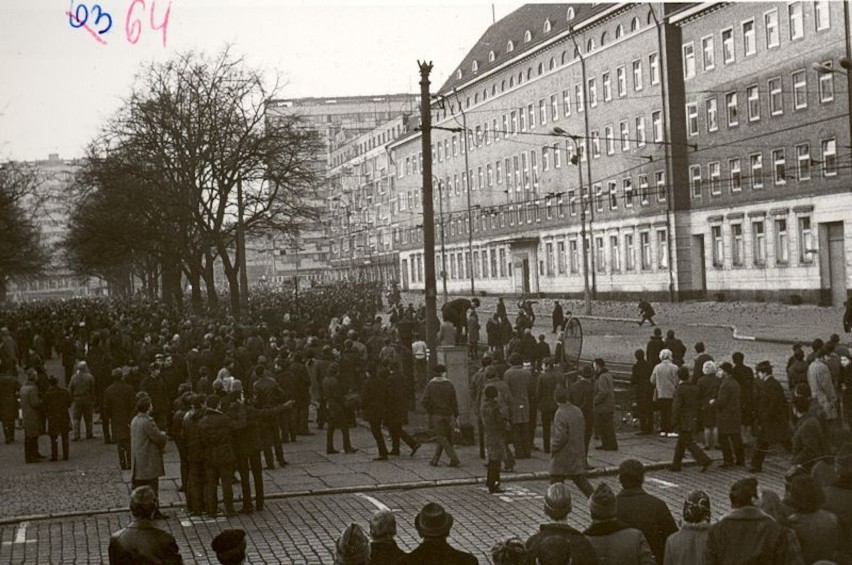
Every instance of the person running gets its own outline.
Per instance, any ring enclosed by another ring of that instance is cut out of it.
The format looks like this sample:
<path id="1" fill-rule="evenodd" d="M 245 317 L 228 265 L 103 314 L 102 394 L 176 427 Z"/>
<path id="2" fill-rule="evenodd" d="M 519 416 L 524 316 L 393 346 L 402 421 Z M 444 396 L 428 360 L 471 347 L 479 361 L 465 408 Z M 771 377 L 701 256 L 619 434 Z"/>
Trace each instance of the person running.
<path id="1" fill-rule="evenodd" d="M 652 305 L 647 301 L 641 298 L 638 303 L 638 307 L 640 318 L 638 324 L 640 327 L 644 325 L 645 321 L 649 322 L 651 326 L 656 326 L 656 325 L 653 319 L 656 313 Z"/>

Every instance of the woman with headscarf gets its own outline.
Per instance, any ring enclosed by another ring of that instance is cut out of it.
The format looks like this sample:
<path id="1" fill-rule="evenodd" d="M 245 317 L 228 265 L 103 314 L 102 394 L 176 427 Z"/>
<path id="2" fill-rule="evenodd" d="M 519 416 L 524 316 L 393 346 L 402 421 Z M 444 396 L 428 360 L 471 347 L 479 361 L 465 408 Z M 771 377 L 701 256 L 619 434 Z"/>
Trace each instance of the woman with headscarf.
<path id="1" fill-rule="evenodd" d="M 666 542 L 664 556 L 664 565 L 701 565 L 705 564 L 704 555 L 710 525 L 711 513 L 709 496 L 703 491 L 697 490 L 690 493 L 684 501 L 683 510 L 683 522 L 681 530 L 670 535 Z"/>

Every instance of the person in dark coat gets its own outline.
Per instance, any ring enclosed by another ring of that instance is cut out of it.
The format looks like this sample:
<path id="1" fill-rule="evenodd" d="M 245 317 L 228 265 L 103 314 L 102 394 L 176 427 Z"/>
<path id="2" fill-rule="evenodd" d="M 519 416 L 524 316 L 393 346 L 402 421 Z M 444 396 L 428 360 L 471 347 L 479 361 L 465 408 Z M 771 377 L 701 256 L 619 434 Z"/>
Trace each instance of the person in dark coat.
<path id="1" fill-rule="evenodd" d="M 529 439 L 529 404 L 530 400 L 529 393 L 532 376 L 531 371 L 523 366 L 521 354 L 514 353 L 510 359 L 511 367 L 506 372 L 503 378 L 510 390 L 510 416 L 512 424 L 512 436 L 515 449 L 515 454 L 518 459 L 526 459 L 531 457 L 531 448 Z"/>
<path id="2" fill-rule="evenodd" d="M 351 444 L 347 417 L 348 411 L 345 404 L 345 394 L 344 389 L 338 378 L 338 366 L 335 362 L 330 367 L 322 383 L 322 399 L 328 424 L 326 435 L 326 454 L 335 454 L 339 453 L 334 447 L 334 433 L 338 428 L 342 433 L 344 453 L 352 453 L 356 451 Z"/>
<path id="3" fill-rule="evenodd" d="M 555 300 L 554 307 L 552 313 L 552 333 L 556 334 L 558 331 L 563 329 L 563 325 L 565 320 L 564 315 L 563 309 L 559 302 Z"/>
<path id="4" fill-rule="evenodd" d="M 826 501 L 824 492 L 817 481 L 809 475 L 799 475 L 794 477 L 789 487 L 789 501 L 794 513 L 790 515 L 787 521 L 788 526 L 795 532 L 801 548 L 804 563 L 811 564 L 822 560 L 836 562 L 840 530 L 837 517 L 832 513 L 822 508 Z"/>
<path id="5" fill-rule="evenodd" d="M 369 565 L 399 565 L 407 555 L 397 544 L 394 538 L 397 533 L 396 521 L 392 511 L 384 509 L 374 513 L 370 520 L 370 528 L 371 548 Z"/>
<path id="6" fill-rule="evenodd" d="M 438 503 L 430 502 L 425 505 L 415 519 L 415 528 L 423 540 L 402 562 L 403 565 L 476 565 L 479 561 L 471 554 L 451 547 L 446 540 L 454 522 L 453 517 Z"/>
<path id="7" fill-rule="evenodd" d="M 459 467 L 460 463 L 452 444 L 454 424 L 458 416 L 458 409 L 457 398 L 454 386 L 446 377 L 446 367 L 440 364 L 433 369 L 434 375 L 424 390 L 422 403 L 424 408 L 429 415 L 429 428 L 435 434 L 436 446 L 435 452 L 430 462 L 431 466 L 437 466 L 444 451 L 450 456 L 449 467 Z"/>
<path id="8" fill-rule="evenodd" d="M 828 455 L 828 443 L 823 428 L 818 419 L 811 411 L 811 398 L 796 396 L 792 398 L 793 410 L 797 420 L 796 428 L 791 441 L 792 457 L 791 464 L 801 466 L 808 472 L 820 461 Z"/>
<path id="9" fill-rule="evenodd" d="M 37 373 L 33 368 L 27 371 L 27 381 L 20 390 L 21 406 L 21 414 L 25 437 L 25 463 L 39 463 L 44 457 L 39 452 L 38 439 L 43 432 L 43 412 L 42 399 L 36 384 Z"/>
<path id="10" fill-rule="evenodd" d="M 252 404 L 262 412 L 260 431 L 261 443 L 267 469 L 275 469 L 275 459 L 283 467 L 286 463 L 284 456 L 279 424 L 279 415 L 284 403 L 284 394 L 279 385 L 264 366 L 260 365 L 255 368 L 257 379 L 253 385 L 254 396 Z"/>
<path id="11" fill-rule="evenodd" d="M 638 303 L 638 308 L 640 316 L 640 319 L 638 323 L 641 328 L 645 321 L 650 322 L 651 326 L 656 326 L 653 317 L 656 313 L 652 305 L 648 301 L 641 299 Z"/>
<path id="12" fill-rule="evenodd" d="M 451 323 L 455 326 L 456 332 L 456 345 L 464 344 L 463 335 L 466 336 L 465 331 L 466 327 L 467 311 L 473 308 L 478 308 L 480 304 L 479 298 L 473 298 L 469 300 L 464 298 L 459 298 L 450 301 L 444 304 L 441 309 L 443 320 Z"/>
<path id="13" fill-rule="evenodd" d="M 16 377 L 12 375 L 0 375 L 0 421 L 3 425 L 5 444 L 13 443 L 15 439 L 15 421 L 18 416 L 18 394 L 21 388 L 20 384 Z"/>
<path id="14" fill-rule="evenodd" d="M 682 341 L 675 336 L 675 330 L 667 330 L 667 336 L 664 342 L 664 349 L 669 349 L 672 353 L 672 359 L 675 364 L 679 366 L 683 365 L 686 352 L 686 348 Z"/>
<path id="15" fill-rule="evenodd" d="M 660 351 L 665 348 L 662 336 L 662 330 L 659 328 L 655 328 L 651 337 L 646 347 L 646 359 L 651 365 L 656 365 L 660 362 L 659 357 Z"/>
<path id="16" fill-rule="evenodd" d="M 623 488 L 617 495 L 617 519 L 628 526 L 640 530 L 646 538 L 658 565 L 663 564 L 665 549 L 665 544 L 668 537 L 679 530 L 665 502 L 658 498 L 645 492 L 642 487 L 644 480 L 644 467 L 642 463 L 634 459 L 627 459 L 619 465 L 619 480 Z M 687 380 L 689 376 L 688 370 L 686 376 Z"/>
<path id="17" fill-rule="evenodd" d="M 606 367 L 604 360 L 597 357 L 594 362 L 596 377 L 594 382 L 595 392 L 593 399 L 593 408 L 596 432 L 601 441 L 601 445 L 596 446 L 597 450 L 614 451 L 618 450 L 617 440 L 614 426 L 615 392 L 613 379 Z"/>
<path id="18" fill-rule="evenodd" d="M 552 357 L 544 361 L 544 371 L 538 380 L 535 395 L 534 394 L 535 401 L 541 413 L 543 449 L 545 453 L 550 453 L 550 443 L 552 423 L 557 407 L 554 397 L 556 387 L 560 385 L 565 386 L 565 376 L 560 372 L 555 359 Z"/>
<path id="19" fill-rule="evenodd" d="M 636 435 L 649 435 L 653 433 L 653 396 L 654 388 L 649 380 L 654 366 L 645 359 L 645 352 L 641 349 L 637 349 L 634 353 L 636 361 L 632 367 L 631 382 L 635 396 L 635 400 L 636 410 L 634 415 L 639 420 L 640 430 Z"/>
<path id="20" fill-rule="evenodd" d="M 406 444 L 411 451 L 412 458 L 421 446 L 404 428 L 408 412 L 407 408 L 408 404 L 407 389 L 405 385 L 405 374 L 391 367 L 387 378 L 388 402 L 385 411 L 385 418 L 384 423 L 390 434 L 391 440 L 391 448 L 389 455 L 400 456 L 400 441 Z"/>
<path id="21" fill-rule="evenodd" d="M 510 407 L 510 401 L 511 393 L 508 386 L 498 375 L 497 370 L 493 364 L 485 368 L 485 381 L 482 387 L 493 386 L 498 392 L 497 401 L 504 419 L 506 428 L 511 430 Z M 509 445 L 509 439 L 510 433 L 505 434 L 504 455 L 504 470 L 509 473 L 514 469 L 515 461 L 514 454 Z M 480 401 L 480 411 L 482 403 L 484 397 Z"/>
<path id="22" fill-rule="evenodd" d="M 573 384 L 568 392 L 570 402 L 580 410 L 584 418 L 585 428 L 584 432 L 585 436 L 585 449 L 587 455 L 588 453 L 588 447 L 593 433 L 594 417 L 593 402 L 595 393 L 594 388 L 592 367 L 588 366 L 584 366 L 581 371 L 582 378 Z"/>
<path id="23" fill-rule="evenodd" d="M 562 483 L 566 479 L 572 480 L 585 496 L 589 496 L 594 490 L 586 477 L 588 468 L 586 460 L 587 445 L 585 441 L 585 419 L 579 408 L 569 401 L 567 391 L 561 386 L 556 389 L 554 397 L 558 406 L 553 423 L 553 436 L 551 442 L 551 456 L 549 470 L 550 479 L 551 483 Z"/>
<path id="24" fill-rule="evenodd" d="M 745 466 L 745 457 L 743 443 L 741 435 L 741 391 L 740 386 L 732 375 L 732 365 L 726 362 L 721 364 L 719 369 L 722 374 L 722 379 L 713 405 L 717 412 L 717 420 L 719 440 L 723 455 L 724 461 L 721 467 L 726 468 L 736 465 Z"/>
<path id="25" fill-rule="evenodd" d="M 153 521 L 159 513 L 157 495 L 151 487 L 142 486 L 134 489 L 130 499 L 130 508 L 133 519 L 132 523 L 112 534 L 110 538 L 108 552 L 110 565 L 143 564 L 179 565 L 183 563 L 175 538 L 169 533 L 156 527 Z"/>
<path id="26" fill-rule="evenodd" d="M 120 467 L 123 471 L 130 469 L 130 423 L 133 416 L 136 400 L 133 388 L 124 377 L 121 369 L 116 369 L 112 372 L 113 382 L 104 391 L 102 402 L 102 420 L 109 423 L 110 436 L 116 443 Z"/>
<path id="27" fill-rule="evenodd" d="M 484 385 L 487 378 L 486 373 L 492 362 L 490 354 L 484 354 L 481 359 L 481 367 L 470 379 L 469 393 L 470 397 L 472 411 L 477 424 L 478 437 L 479 441 L 479 453 L 480 459 L 485 459 L 485 439 L 482 419 L 480 410 L 483 399 Z"/>
<path id="28" fill-rule="evenodd" d="M 572 510 L 572 502 L 570 492 L 563 483 L 554 483 L 549 486 L 544 497 L 544 512 L 553 522 L 541 524 L 539 531 L 528 538 L 525 543 L 531 563 L 536 563 L 535 559 L 540 559 L 542 554 L 542 547 L 548 538 L 557 537 L 563 538 L 570 545 L 571 565 L 597 565 L 597 557 L 591 544 L 582 534 L 567 523 L 567 516 Z"/>
<path id="29" fill-rule="evenodd" d="M 204 414 L 204 405 L 206 397 L 200 394 L 196 394 L 190 397 L 190 410 L 185 414 L 182 429 L 187 461 L 187 476 L 188 484 L 186 489 L 187 511 L 192 516 L 200 516 L 205 510 L 204 498 L 206 489 L 205 484 L 204 448 L 199 423 Z"/>
<path id="30" fill-rule="evenodd" d="M 692 381 L 696 384 L 703 375 L 703 365 L 708 361 L 713 361 L 713 357 L 706 352 L 705 344 L 699 340 L 694 346 L 696 357 L 693 363 Z"/>
<path id="31" fill-rule="evenodd" d="M 791 433 L 789 419 L 789 410 L 784 392 L 780 384 L 773 376 L 773 368 L 769 361 L 762 361 L 756 366 L 758 380 L 754 384 L 754 391 L 753 404 L 755 412 L 754 425 L 754 432 L 756 443 L 749 472 L 761 472 L 764 459 L 770 447 L 774 444 L 781 444 L 786 452 L 790 450 Z"/>
<path id="32" fill-rule="evenodd" d="M 44 394 L 43 405 L 44 411 L 47 421 L 47 433 L 50 438 L 51 450 L 51 461 L 58 461 L 58 449 L 57 440 L 61 437 L 63 460 L 69 460 L 69 434 L 71 427 L 71 422 L 69 411 L 71 404 L 71 396 L 67 389 L 60 387 L 57 379 L 51 376 L 48 380 L 50 389 Z"/>
<path id="33" fill-rule="evenodd" d="M 221 482 L 226 516 L 234 515 L 233 494 L 232 484 L 236 459 L 234 453 L 231 431 L 232 426 L 230 418 L 220 410 L 220 398 L 214 395 L 207 398 L 205 412 L 198 424 L 205 455 L 206 487 L 206 493 L 207 515 L 216 517 L 218 510 L 218 483 Z"/>
<path id="34" fill-rule="evenodd" d="M 700 418 L 701 394 L 698 385 L 691 383 L 689 369 L 681 366 L 678 370 L 679 383 L 675 391 L 672 409 L 672 420 L 678 433 L 678 437 L 670 470 L 677 472 L 681 470 L 681 464 L 686 449 L 701 466 L 701 471 L 705 472 L 713 462 L 710 458 L 696 443 L 693 434 L 700 430 Z"/>
<path id="35" fill-rule="evenodd" d="M 367 420 L 378 449 L 378 456 L 373 459 L 379 461 L 388 459 L 388 452 L 382 430 L 382 424 L 385 418 L 385 411 L 388 404 L 388 388 L 385 376 L 388 371 L 388 364 L 385 360 L 376 372 L 367 372 L 367 377 L 361 385 L 361 404 L 363 417 Z"/>
<path id="36" fill-rule="evenodd" d="M 744 439 L 754 435 L 753 427 L 755 414 L 755 377 L 753 369 L 744 364 L 744 355 L 740 352 L 734 352 L 732 355 L 733 366 L 732 375 L 736 381 L 740 384 L 741 394 L 741 410 L 742 412 L 741 423 L 742 428 L 741 433 Z"/>
<path id="37" fill-rule="evenodd" d="M 589 498 L 589 507 L 592 523 L 583 533 L 592 545 L 594 549 L 600 564 L 637 565 L 655 565 L 655 560 L 644 534 L 636 528 L 632 527 L 618 519 L 618 500 L 606 482 L 601 482 Z"/>
<path id="38" fill-rule="evenodd" d="M 156 363 L 152 363 L 149 367 L 149 375 L 143 379 L 140 385 L 140 390 L 146 392 L 151 399 L 153 410 L 152 416 L 160 429 L 167 429 L 167 423 L 170 412 L 171 402 L 167 393 L 165 380 L 161 375 L 160 366 Z"/>
<path id="39" fill-rule="evenodd" d="M 852 443 L 846 441 L 840 448 L 836 454 L 835 461 L 835 470 L 838 477 L 831 485 L 824 488 L 825 497 L 826 501 L 822 508 L 832 513 L 837 517 L 840 530 L 837 554 L 837 562 L 841 565 L 847 565 L 852 562 Z"/>
<path id="40" fill-rule="evenodd" d="M 505 457 L 505 452 L 507 425 L 498 400 L 498 391 L 496 387 L 490 385 L 484 388 L 481 410 L 487 460 L 487 469 L 486 486 L 491 494 L 505 492 L 500 485 L 500 473 L 501 465 Z"/>
<path id="41" fill-rule="evenodd" d="M 241 381 L 237 380 L 232 383 L 231 390 L 227 398 L 227 407 L 226 412 L 231 420 L 231 429 L 235 460 L 235 469 L 239 474 L 242 493 L 242 507 L 239 513 L 248 514 L 253 512 L 255 508 L 260 511 L 264 506 L 264 494 L 263 471 L 260 455 L 260 447 L 258 427 L 259 410 L 244 401 Z M 255 495 L 253 505 L 250 479 L 253 483 Z"/>

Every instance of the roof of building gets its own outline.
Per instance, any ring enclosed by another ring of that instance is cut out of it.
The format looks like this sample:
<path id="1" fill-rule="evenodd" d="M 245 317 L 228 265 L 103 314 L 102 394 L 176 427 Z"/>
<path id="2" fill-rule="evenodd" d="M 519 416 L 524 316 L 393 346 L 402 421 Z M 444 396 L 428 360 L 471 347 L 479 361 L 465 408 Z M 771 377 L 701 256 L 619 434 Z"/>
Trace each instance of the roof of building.
<path id="1" fill-rule="evenodd" d="M 594 15 L 614 5 L 610 3 L 584 4 L 526 4 L 490 26 L 479 39 L 443 85 L 438 92 L 449 91 L 474 77 L 532 50 L 542 43 L 567 30 Z M 508 52 L 510 40 L 512 44 L 512 51 Z"/>

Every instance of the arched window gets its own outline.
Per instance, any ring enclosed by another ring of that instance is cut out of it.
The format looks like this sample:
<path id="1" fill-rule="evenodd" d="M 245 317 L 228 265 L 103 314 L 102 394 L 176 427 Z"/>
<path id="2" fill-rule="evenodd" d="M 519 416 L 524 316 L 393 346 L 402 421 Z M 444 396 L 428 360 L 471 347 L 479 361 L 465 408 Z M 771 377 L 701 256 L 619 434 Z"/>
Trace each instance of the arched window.
<path id="1" fill-rule="evenodd" d="M 494 62 L 496 57 L 496 56 L 493 50 L 489 52 L 488 61 L 490 62 Z"/>
<path id="2" fill-rule="evenodd" d="M 544 33 L 547 33 L 551 31 L 552 27 L 551 23 L 549 19 L 546 19 L 543 28 Z"/>
<path id="3" fill-rule="evenodd" d="M 488 94 L 487 89 L 486 87 L 483 91 L 482 97 L 483 101 L 487 100 Z"/>
<path id="4" fill-rule="evenodd" d="M 474 104 L 477 104 L 479 101 L 479 94 L 477 93 L 475 93 L 474 98 Z"/>
<path id="5" fill-rule="evenodd" d="M 532 67 L 528 68 L 526 76 L 526 80 L 528 81 L 531 79 L 532 75 Z"/>
<path id="6" fill-rule="evenodd" d="M 640 26 L 640 23 L 638 17 L 634 17 L 631 23 L 631 32 L 635 32 L 639 30 Z"/>
<path id="7" fill-rule="evenodd" d="M 491 94 L 492 96 L 496 95 L 496 88 L 497 90 L 496 84 L 493 84 L 492 87 Z"/>
<path id="8" fill-rule="evenodd" d="M 506 49 L 507 53 L 510 52 L 512 52 L 514 49 L 514 45 L 512 41 L 511 40 L 507 43 L 507 47 Z"/>
<path id="9" fill-rule="evenodd" d="M 556 62 L 554 58 L 551 58 L 549 64 L 549 70 L 553 70 L 556 66 Z"/>
<path id="10" fill-rule="evenodd" d="M 587 43 L 587 53 L 592 52 L 595 48 L 595 43 L 594 39 L 590 38 Z"/>
<path id="11" fill-rule="evenodd" d="M 606 31 L 604 31 L 601 36 L 600 43 L 601 47 L 602 47 L 607 44 L 608 39 L 608 35 Z"/>
<path id="12" fill-rule="evenodd" d="M 518 82 L 517 80 L 518 85 L 521 85 L 523 82 L 523 72 L 519 72 L 518 77 Z"/>
<path id="13" fill-rule="evenodd" d="M 509 80 L 509 88 L 515 87 L 514 86 L 514 76 L 511 76 Z"/>
<path id="14" fill-rule="evenodd" d="M 459 80 L 462 78 L 463 74 L 461 69 L 458 69 L 456 75 Z"/>
<path id="15" fill-rule="evenodd" d="M 530 30 L 526 30 L 524 34 L 524 42 L 527 43 L 531 41 L 532 39 L 532 34 Z"/>
<path id="16" fill-rule="evenodd" d="M 543 63 L 539 63 L 538 66 L 537 73 L 539 76 L 542 75 L 544 70 Z"/>
<path id="17" fill-rule="evenodd" d="M 561 57 L 561 64 L 563 65 L 567 63 L 567 51 L 563 51 Z"/>
<path id="18" fill-rule="evenodd" d="M 654 13 L 653 10 L 649 10 L 649 12 L 646 21 L 649 26 L 651 25 L 655 25 Z"/>
<path id="19" fill-rule="evenodd" d="M 573 7 L 569 7 L 567 11 L 567 18 L 566 16 L 567 21 L 571 21 L 575 18 L 575 13 Z"/>
<path id="20" fill-rule="evenodd" d="M 472 72 L 474 73 L 478 72 L 478 63 L 475 59 L 472 64 Z"/>
<path id="21" fill-rule="evenodd" d="M 506 82 L 504 78 L 501 82 L 501 92 L 505 92 L 506 84 Z"/>

